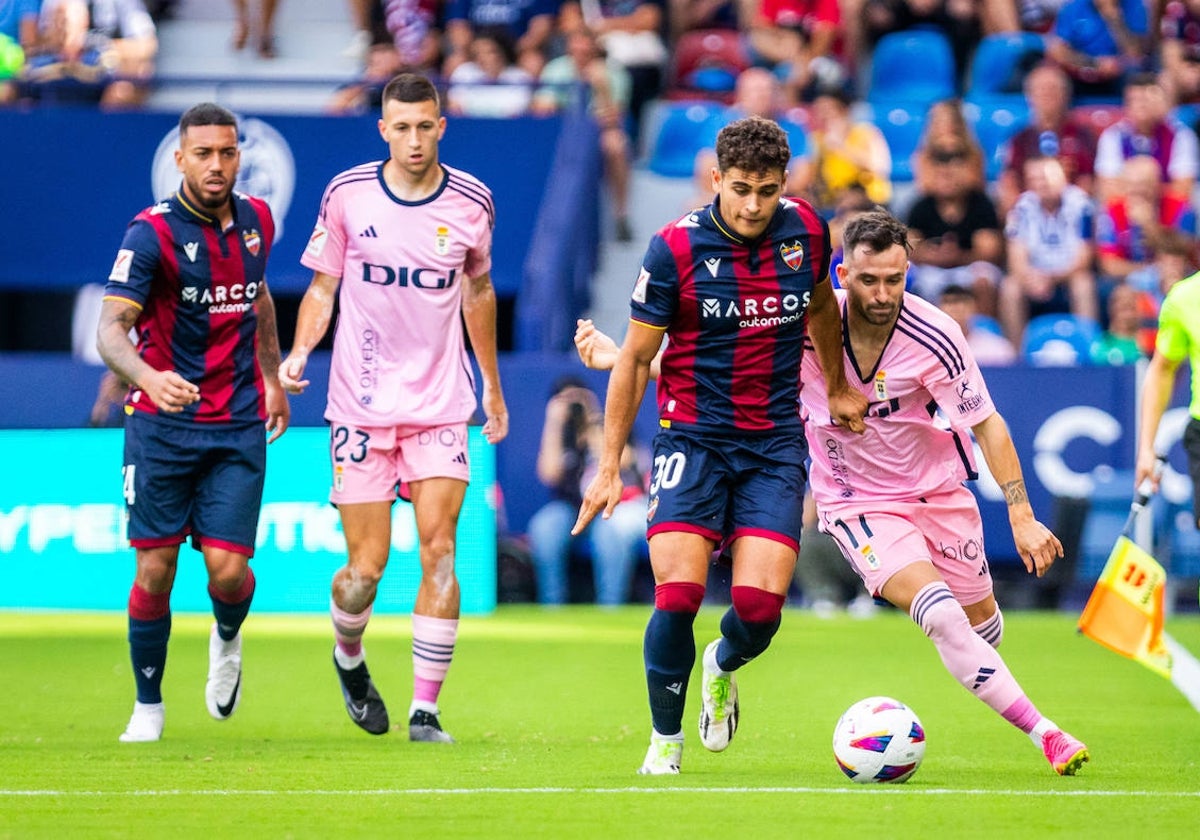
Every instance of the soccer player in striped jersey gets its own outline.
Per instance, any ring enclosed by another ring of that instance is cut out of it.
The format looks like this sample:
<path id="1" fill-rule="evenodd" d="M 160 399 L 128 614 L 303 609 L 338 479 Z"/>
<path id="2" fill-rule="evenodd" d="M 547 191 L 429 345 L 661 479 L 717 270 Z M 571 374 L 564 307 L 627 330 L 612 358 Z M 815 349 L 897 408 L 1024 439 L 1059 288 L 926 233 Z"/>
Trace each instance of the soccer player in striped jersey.
<path id="1" fill-rule="evenodd" d="M 681 723 L 690 672 L 697 656 L 692 626 L 704 594 L 712 551 L 725 540 L 732 555 L 732 605 L 721 621 L 721 636 L 704 650 L 700 738 L 706 749 L 725 750 L 737 726 L 739 707 L 734 671 L 766 650 L 777 629 L 797 558 L 806 478 L 804 440 L 797 407 L 804 339 L 809 334 L 826 371 L 833 414 L 852 430 L 860 431 L 867 400 L 847 386 L 840 359 L 840 330 L 828 273 L 830 253 L 828 226 L 807 202 L 782 196 L 790 153 L 786 133 L 773 121 L 751 116 L 723 127 L 717 139 L 717 166 L 711 171 L 715 201 L 668 224 L 652 238 L 632 293 L 630 324 L 614 365 L 607 392 L 604 447 L 596 476 L 586 491 L 574 532 L 579 534 L 597 513 L 609 516 L 621 497 L 620 458 L 664 335 L 670 340 L 662 355 L 657 387 L 661 429 L 655 437 L 648 538 L 656 584 L 655 607 L 645 631 L 644 655 L 653 731 L 641 774 L 679 773 L 683 742 Z"/>
<path id="2" fill-rule="evenodd" d="M 240 627 L 249 610 L 256 582 L 248 561 L 253 554 L 265 474 L 264 420 L 272 442 L 288 428 L 288 399 L 276 379 L 280 356 L 274 306 L 264 274 L 276 227 L 266 202 L 234 192 L 240 157 L 236 118 L 223 107 L 203 102 L 181 115 L 175 161 L 184 179 L 177 193 L 138 214 L 128 228 L 108 279 L 98 328 L 97 347 L 108 366 L 131 386 L 125 405 L 124 493 L 128 512 L 128 537 L 136 552 L 136 574 L 128 602 L 129 642 L 137 693 L 134 710 L 121 742 L 158 741 L 165 725 L 161 689 L 171 625 L 169 602 L 181 543 L 189 536 L 204 556 L 215 619 L 210 635 L 206 706 L 216 720 L 228 718 L 240 702 L 242 666 Z"/>
<path id="3" fill-rule="evenodd" d="M 1033 515 L 1014 445 L 958 325 L 928 301 L 904 292 L 909 252 L 906 227 L 885 211 L 876 209 L 853 218 L 843 232 L 845 259 L 837 269 L 846 380 L 869 401 L 864 435 L 854 435 L 839 426 L 820 386 L 824 371 L 806 356 L 803 365 L 802 411 L 812 459 L 811 485 L 819 511 L 819 527 L 835 540 L 872 595 L 882 597 L 909 614 L 933 642 L 946 668 L 966 689 L 1031 738 L 1059 774 L 1073 775 L 1089 757 L 1085 745 L 1042 716 L 1021 688 L 997 651 L 1004 630 L 984 550 L 982 524 L 977 502 L 963 481 L 977 477 L 968 432 L 973 432 L 990 471 L 1004 493 L 1016 548 L 1027 570 L 1041 576 L 1062 553 L 1061 541 Z"/>
<path id="4" fill-rule="evenodd" d="M 422 574 L 412 618 L 413 697 L 408 716 L 411 741 L 451 742 L 440 724 L 438 698 L 454 653 L 461 597 L 455 571 L 456 526 L 469 478 L 467 423 L 476 408 L 475 381 L 464 343 L 464 321 L 482 377 L 483 435 L 493 444 L 507 436 L 508 417 L 498 371 L 496 344 L 496 297 L 489 277 L 494 210 L 491 191 L 472 175 L 439 162 L 438 147 L 446 128 L 435 87 L 423 76 L 406 72 L 391 80 L 384 90 L 379 132 L 391 152 L 386 160 L 363 164 L 337 175 L 328 185 L 302 263 L 315 273 L 300 306 L 294 346 L 279 371 L 285 389 L 298 394 L 308 383 L 303 377 L 309 354 L 329 327 L 336 295 L 340 313 L 335 331 L 326 414 L 331 430 L 332 502 L 338 507 L 348 549 L 348 563 L 333 576 L 331 606 L 335 643 L 333 656 L 350 719 L 373 735 L 389 731 L 389 716 L 366 667 L 362 643 L 391 545 L 391 508 L 399 493 L 414 504 Z"/>

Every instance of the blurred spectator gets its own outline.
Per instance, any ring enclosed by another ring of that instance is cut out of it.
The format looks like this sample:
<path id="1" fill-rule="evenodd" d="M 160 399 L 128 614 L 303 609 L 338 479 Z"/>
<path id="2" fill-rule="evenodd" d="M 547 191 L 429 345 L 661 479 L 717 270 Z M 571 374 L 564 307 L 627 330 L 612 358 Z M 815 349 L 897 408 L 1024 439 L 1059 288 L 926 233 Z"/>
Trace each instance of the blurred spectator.
<path id="1" fill-rule="evenodd" d="M 1158 162 L 1164 181 L 1169 181 L 1172 190 L 1181 195 L 1190 196 L 1200 170 L 1200 148 L 1194 131 L 1170 115 L 1171 99 L 1154 74 L 1142 73 L 1131 77 L 1123 90 L 1123 118 L 1102 131 L 1098 141 L 1095 167 L 1097 178 L 1096 192 L 1102 202 L 1109 196 L 1126 160 L 1137 155 L 1149 155 Z"/>
<path id="2" fill-rule="evenodd" d="M 791 101 L 798 101 L 804 91 L 816 81 L 826 85 L 844 84 L 848 76 L 847 69 L 839 63 L 834 51 L 841 34 L 841 14 L 836 0 L 746 0 L 746 8 L 752 9 L 747 22 L 748 42 L 756 64 L 773 68 L 776 75 L 785 81 L 785 87 Z"/>
<path id="3" fill-rule="evenodd" d="M 614 215 L 616 240 L 627 243 L 634 237 L 628 218 L 628 198 L 631 175 L 631 143 L 625 127 L 631 84 L 628 73 L 623 66 L 604 55 L 593 33 L 581 27 L 566 35 L 566 54 L 550 61 L 543 70 L 533 106 L 537 113 L 548 113 L 568 107 L 579 91 L 581 82 L 585 84 L 589 110 L 600 128 L 600 145 L 604 163 L 604 174 Z"/>
<path id="4" fill-rule="evenodd" d="M 873 204 L 886 205 L 892 198 L 891 169 L 891 153 L 884 135 L 872 122 L 853 119 L 851 108 L 853 99 L 845 84 L 830 88 L 820 87 L 811 107 L 811 121 L 810 144 L 813 150 L 814 181 L 812 191 L 815 206 L 825 215 L 833 213 L 842 195 L 852 186 L 859 186 Z"/>
<path id="5" fill-rule="evenodd" d="M 739 20 L 744 13 L 741 7 L 746 4 L 747 0 L 668 0 L 667 16 L 670 27 L 671 41 L 675 42 L 682 33 L 695 30 L 716 29 L 740 30 Z"/>
<path id="6" fill-rule="evenodd" d="M 382 19 L 382 28 L 387 34 L 403 66 L 427 72 L 435 70 L 440 67 L 442 56 L 442 34 L 439 17 L 442 6 L 441 0 L 384 0 L 370 3 Z M 372 16 L 373 33 L 372 40 L 376 44 L 388 40 L 381 38 L 378 24 Z"/>
<path id="7" fill-rule="evenodd" d="M 752 67 L 741 72 L 736 81 L 734 102 L 727 107 L 721 119 L 704 127 L 712 131 L 708 145 L 697 154 L 694 169 L 694 179 L 697 195 L 692 207 L 701 206 L 713 200 L 712 170 L 717 164 L 715 146 L 716 128 L 747 116 L 759 116 L 777 121 L 788 135 L 792 157 L 788 168 L 785 188 L 788 195 L 807 197 L 813 184 L 814 169 L 808 133 L 805 126 L 792 117 L 784 107 L 781 82 L 768 69 Z"/>
<path id="8" fill-rule="evenodd" d="M 1120 98 L 1123 79 L 1127 73 L 1145 67 L 1148 57 L 1148 18 L 1145 0 L 1068 0 L 1058 12 L 1053 28 L 1047 38 L 1047 56 L 1061 66 L 1075 81 L 1075 96 L 1115 101 Z"/>
<path id="9" fill-rule="evenodd" d="M 342 53 L 346 58 L 365 59 L 367 51 L 375 42 L 376 17 L 381 16 L 382 4 L 381 0 L 349 0 L 349 4 L 354 31 L 351 41 Z M 419 3 L 404 4 L 417 7 Z"/>
<path id="10" fill-rule="evenodd" d="M 603 415 L 596 395 L 579 379 L 568 377 L 557 382 L 547 403 L 536 467 L 538 479 L 552 491 L 552 500 L 532 515 L 527 528 L 536 575 L 538 601 L 543 604 L 561 604 L 569 601 L 568 569 L 572 539 L 570 532 L 575 522 L 582 499 L 582 490 L 591 479 L 603 437 Z M 617 605 L 628 601 L 632 577 L 645 540 L 647 504 L 642 472 L 638 464 L 636 449 L 627 445 L 622 461 L 622 473 L 626 487 L 621 502 L 610 518 L 595 517 L 583 534 L 590 540 L 596 600 L 603 605 Z"/>
<path id="11" fill-rule="evenodd" d="M 361 114 L 378 111 L 382 103 L 382 92 L 385 85 L 405 67 L 398 52 L 389 44 L 375 44 L 369 48 L 366 57 L 365 66 L 359 81 L 340 87 L 334 94 L 327 107 L 327 113 L 338 115 Z"/>
<path id="12" fill-rule="evenodd" d="M 629 107 L 629 133 L 635 148 L 640 139 L 641 121 L 645 104 L 658 96 L 662 86 L 663 72 L 669 54 L 661 34 L 664 30 L 665 0 L 563 0 L 559 18 L 561 30 L 565 35 L 584 25 L 597 36 L 607 56 L 625 67 L 631 77 L 631 91 Z"/>
<path id="13" fill-rule="evenodd" d="M 1095 276 L 1093 272 L 1095 209 L 1091 197 L 1079 187 L 1068 183 L 1061 164 L 1055 156 L 1034 156 L 1024 162 L 1027 188 L 1008 215 L 1006 226 L 1008 273 L 1001 284 L 998 314 L 1006 335 L 1013 344 L 1020 345 L 1029 318 L 1043 314 L 1065 312 L 1098 321 L 1099 309 Z"/>
<path id="14" fill-rule="evenodd" d="M 1166 295 L 1173 285 L 1196 271 L 1197 264 L 1191 240 L 1182 235 L 1170 233 L 1161 242 L 1151 265 L 1133 272 L 1126 278 L 1126 283 L 1137 291 L 1137 305 L 1139 316 L 1139 349 L 1148 358 L 1153 354 L 1156 340 L 1159 314 Z"/>
<path id="15" fill-rule="evenodd" d="M 1108 325 L 1091 347 L 1090 354 L 1092 363 L 1100 365 L 1119 365 L 1134 364 L 1143 357 L 1138 340 L 1140 321 L 1138 310 L 1137 292 L 1127 284 L 1122 283 L 1115 286 L 1109 294 L 1107 303 Z"/>
<path id="16" fill-rule="evenodd" d="M 278 6 L 278 0 L 259 0 L 257 11 L 257 19 L 252 27 L 249 5 L 249 0 L 233 0 L 236 16 L 232 40 L 232 48 L 239 51 L 245 47 L 253 30 L 255 34 L 258 54 L 261 58 L 272 59 L 277 56 L 277 47 L 275 39 L 275 17 Z"/>
<path id="17" fill-rule="evenodd" d="M 958 323 L 977 362 L 982 366 L 1003 366 L 1015 363 L 1019 356 L 1015 346 L 995 329 L 996 322 L 979 315 L 975 297 L 970 289 L 957 285 L 949 285 L 943 289 L 938 301 L 938 306 Z"/>
<path id="18" fill-rule="evenodd" d="M 1189 198 L 1164 188 L 1158 161 L 1149 155 L 1138 155 L 1124 162 L 1119 187 L 1105 205 L 1104 212 L 1098 216 L 1096 241 L 1101 275 L 1108 281 L 1124 281 L 1134 272 L 1149 267 L 1154 261 L 1159 250 L 1175 235 L 1182 235 L 1192 244 L 1196 227 L 1196 215 Z"/>
<path id="19" fill-rule="evenodd" d="M 158 47 L 156 26 L 141 0 L 44 0 L 40 13 L 38 43 L 27 63 L 23 79 L 31 83 L 30 92 L 38 97 L 42 85 L 65 81 L 86 98 L 97 100 L 102 107 L 117 109 L 140 106 L 146 99 L 148 82 L 154 73 Z"/>
<path id="20" fill-rule="evenodd" d="M 444 14 L 446 39 L 448 50 L 442 69 L 443 76 L 449 77 L 458 65 L 470 60 L 470 45 L 476 32 L 484 28 L 504 28 L 514 43 L 517 64 L 536 80 L 548 57 L 548 47 L 555 30 L 555 17 L 558 12 L 560 0 L 446 0 Z"/>
<path id="21" fill-rule="evenodd" d="M 524 114 L 529 110 L 536 78 L 516 63 L 516 51 L 506 30 L 500 27 L 484 27 L 476 30 L 468 47 L 468 60 L 458 65 L 450 75 L 446 100 L 448 113 L 482 117 L 512 117 Z"/>
<path id="22" fill-rule="evenodd" d="M 1052 28 L 1059 12 L 1067 0 L 1017 0 L 1017 8 L 1020 26 L 1023 30 L 1045 33 Z"/>
<path id="23" fill-rule="evenodd" d="M 794 580 L 801 593 L 804 605 L 810 608 L 818 618 L 832 618 L 842 610 L 856 618 L 869 618 L 877 611 L 874 599 L 868 594 L 861 580 L 842 554 L 835 539 L 819 530 L 815 503 L 808 492 L 804 501 L 799 557 L 795 570 Z"/>
<path id="24" fill-rule="evenodd" d="M 1043 63 L 1032 70 L 1025 79 L 1024 92 L 1030 115 L 1029 124 L 1014 135 L 1006 144 L 1004 165 L 997 180 L 997 200 L 1001 211 L 1006 214 L 1027 187 L 1024 181 L 1024 163 L 1035 155 L 1051 155 L 1056 157 L 1062 166 L 1067 181 L 1090 193 L 1093 188 L 1097 137 L 1088 125 L 1070 113 L 1071 83 L 1066 74 L 1056 65 Z"/>
<path id="25" fill-rule="evenodd" d="M 36 45 L 38 34 L 38 15 L 41 0 L 3 0 L 0 4 L 0 105 L 11 103 L 18 97 L 18 79 L 24 67 L 26 50 L 32 50 Z"/>
<path id="26" fill-rule="evenodd" d="M 1004 243 L 999 219 L 992 201 L 978 185 L 976 173 L 970 170 L 970 150 L 959 141 L 941 140 L 927 148 L 929 167 L 927 187 L 921 192 L 909 212 L 907 222 L 914 244 L 911 260 L 914 270 L 914 290 L 925 299 L 936 302 L 945 286 L 955 284 L 972 289 L 982 313 L 993 317 L 996 311 L 996 286 L 1000 278 Z"/>
<path id="27" fill-rule="evenodd" d="M 921 28 L 941 30 L 947 37 L 953 50 L 960 86 L 965 77 L 970 56 L 984 32 L 1015 31 L 1016 17 L 1011 0 L 870 0 L 850 0 L 842 4 L 843 19 L 848 22 L 855 21 L 860 32 L 850 32 L 850 41 L 855 50 L 873 44 L 882 36 L 894 31 Z"/>
<path id="28" fill-rule="evenodd" d="M 915 186 L 921 191 L 927 191 L 931 188 L 930 180 L 937 177 L 939 170 L 936 162 L 931 161 L 930 151 L 934 149 L 959 148 L 966 156 L 960 176 L 967 179 L 970 185 L 982 189 L 986 186 L 984 155 L 981 147 L 967 125 L 959 99 L 951 99 L 933 103 L 927 112 L 921 137 L 912 158 L 912 167 Z"/>
<path id="29" fill-rule="evenodd" d="M 1200 99 L 1200 0 L 1170 0 L 1163 5 L 1159 31 L 1158 57 L 1161 70 L 1160 80 L 1175 102 L 1190 102 Z"/>

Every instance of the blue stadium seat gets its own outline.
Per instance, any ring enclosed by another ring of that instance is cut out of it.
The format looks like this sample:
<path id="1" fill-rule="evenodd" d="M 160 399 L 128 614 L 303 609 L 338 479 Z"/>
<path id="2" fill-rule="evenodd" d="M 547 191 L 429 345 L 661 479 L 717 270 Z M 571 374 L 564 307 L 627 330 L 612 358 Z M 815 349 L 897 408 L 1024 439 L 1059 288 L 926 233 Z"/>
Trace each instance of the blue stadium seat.
<path id="1" fill-rule="evenodd" d="M 1027 326 L 1022 343 L 1021 354 L 1023 360 L 1034 366 L 1082 366 L 1091 364 L 1090 353 L 1091 346 L 1100 336 L 1100 326 L 1092 320 L 1068 314 L 1046 314 L 1031 319 Z"/>
<path id="2" fill-rule="evenodd" d="M 1093 474 L 1093 488 L 1088 497 L 1089 506 L 1081 537 L 1076 575 L 1081 581 L 1094 580 L 1099 577 L 1110 553 L 1128 518 L 1133 494 L 1134 475 L 1132 470 L 1097 469 Z"/>
<path id="3" fill-rule="evenodd" d="M 873 104 L 890 106 L 900 103 L 921 103 L 926 107 L 933 102 L 955 96 L 957 89 L 955 62 L 948 38 L 941 31 L 917 29 L 890 33 L 879 39 L 872 53 L 869 83 L 866 99 Z"/>
<path id="4" fill-rule="evenodd" d="M 1030 32 L 1012 32 L 987 35 L 982 38 L 972 57 L 965 100 L 972 101 L 1002 97 L 1011 103 L 1023 103 L 1024 99 L 1022 88 L 1024 76 L 1045 56 L 1045 41 L 1041 34 Z"/>
<path id="5" fill-rule="evenodd" d="M 737 30 L 718 29 L 689 30 L 681 34 L 673 48 L 667 71 L 664 89 L 666 99 L 687 99 L 702 98 L 719 99 L 728 103 L 733 97 L 737 76 L 751 65 L 741 35 Z"/>
<path id="6" fill-rule="evenodd" d="M 650 170 L 660 175 L 672 177 L 690 177 L 693 173 L 696 154 L 711 144 L 711 139 L 716 133 L 715 122 L 721 119 L 725 109 L 721 104 L 710 102 L 678 102 L 665 105 L 662 120 L 656 132 L 648 165 Z"/>
<path id="7" fill-rule="evenodd" d="M 1022 98 L 1014 102 L 1007 98 L 989 98 L 981 100 L 965 102 L 963 106 L 964 115 L 983 152 L 986 178 L 991 182 L 998 177 L 1003 167 L 1004 159 L 1003 152 L 1004 144 L 1015 134 L 1028 124 L 1030 117 L 1029 107 Z"/>
<path id="8" fill-rule="evenodd" d="M 882 132 L 891 152 L 892 160 L 891 178 L 894 183 L 911 181 L 913 177 L 911 158 L 918 145 L 923 130 L 927 106 L 918 104 L 907 106 L 900 104 L 891 105 L 880 103 L 871 106 L 871 120 Z"/>

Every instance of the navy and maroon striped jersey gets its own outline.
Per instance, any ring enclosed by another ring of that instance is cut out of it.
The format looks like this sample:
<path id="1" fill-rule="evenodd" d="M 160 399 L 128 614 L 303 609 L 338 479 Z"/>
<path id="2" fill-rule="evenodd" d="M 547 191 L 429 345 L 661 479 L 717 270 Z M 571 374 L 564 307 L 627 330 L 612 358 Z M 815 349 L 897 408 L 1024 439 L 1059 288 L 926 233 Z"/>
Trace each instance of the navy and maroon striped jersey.
<path id="1" fill-rule="evenodd" d="M 800 433 L 798 394 L 808 303 L 815 284 L 828 281 L 830 245 L 828 225 L 806 201 L 784 198 L 758 241 L 748 242 L 723 223 L 716 202 L 665 226 L 650 242 L 632 297 L 631 319 L 667 331 L 668 341 L 657 385 L 660 425 L 709 433 L 742 435 L 751 434 Z"/>
<path id="2" fill-rule="evenodd" d="M 146 396 L 134 388 L 126 405 L 173 420 L 220 423 L 258 422 L 266 417 L 262 375 L 257 359 L 255 300 L 265 287 L 265 268 L 275 233 L 274 217 L 262 199 L 233 193 L 234 224 L 222 232 L 216 219 L 177 194 L 139 213 L 129 225 L 106 286 L 105 296 L 129 301 L 141 310 L 135 325 L 139 355 L 157 370 L 173 370 L 199 387 L 201 399 L 178 414 L 162 414 Z"/>

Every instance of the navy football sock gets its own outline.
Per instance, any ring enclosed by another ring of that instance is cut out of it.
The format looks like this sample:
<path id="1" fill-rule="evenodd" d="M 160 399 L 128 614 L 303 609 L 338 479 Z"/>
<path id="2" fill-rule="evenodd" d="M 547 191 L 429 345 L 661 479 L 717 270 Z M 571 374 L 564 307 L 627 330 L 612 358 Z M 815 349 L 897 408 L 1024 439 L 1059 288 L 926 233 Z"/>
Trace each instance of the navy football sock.
<path id="1" fill-rule="evenodd" d="M 655 609 L 649 620 L 644 637 L 644 656 L 651 714 L 655 731 L 662 735 L 673 735 L 681 731 L 689 676 L 695 661 L 696 651 L 693 633 L 695 613 Z"/>
<path id="2" fill-rule="evenodd" d="M 217 625 L 218 635 L 226 642 L 231 641 L 236 636 L 250 609 L 255 589 L 255 578 L 252 570 L 247 569 L 246 577 L 239 589 L 231 593 L 224 593 L 210 585 L 208 589 Z"/>
<path id="3" fill-rule="evenodd" d="M 136 698 L 139 703 L 153 704 L 162 702 L 161 687 L 167 655 L 168 642 L 171 630 L 171 613 L 150 621 L 129 617 L 128 640 L 136 687 Z"/>

